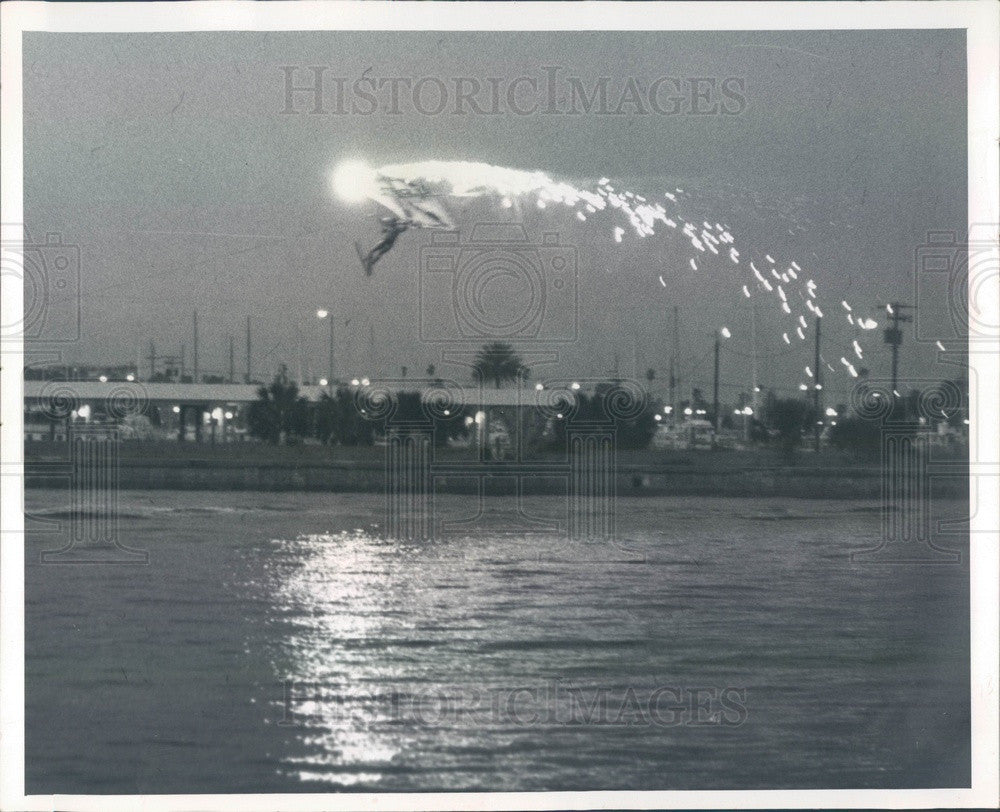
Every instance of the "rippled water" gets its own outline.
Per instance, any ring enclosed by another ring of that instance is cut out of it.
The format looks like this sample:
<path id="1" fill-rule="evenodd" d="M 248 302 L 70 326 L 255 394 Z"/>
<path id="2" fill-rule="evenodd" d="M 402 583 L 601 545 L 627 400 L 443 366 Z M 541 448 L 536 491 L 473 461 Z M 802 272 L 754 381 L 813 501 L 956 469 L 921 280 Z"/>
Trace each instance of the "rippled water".
<path id="1" fill-rule="evenodd" d="M 619 544 L 573 542 L 531 528 L 564 508 L 556 497 L 528 498 L 520 515 L 502 498 L 472 505 L 467 497 L 440 497 L 436 508 L 456 521 L 433 542 L 405 543 L 380 537 L 381 496 L 373 495 L 134 492 L 121 497 L 120 538 L 150 553 L 149 566 L 39 564 L 39 552 L 63 545 L 52 521 L 65 518 L 64 493 L 30 492 L 26 596 L 26 777 L 28 793 L 616 789 L 961 786 L 969 783 L 968 567 L 961 565 L 851 563 L 850 552 L 875 546 L 881 532 L 878 505 L 846 501 L 648 498 L 618 500 Z M 963 505 L 934 505 L 934 518 L 962 516 Z M 957 534 L 939 543 L 968 551 Z"/>

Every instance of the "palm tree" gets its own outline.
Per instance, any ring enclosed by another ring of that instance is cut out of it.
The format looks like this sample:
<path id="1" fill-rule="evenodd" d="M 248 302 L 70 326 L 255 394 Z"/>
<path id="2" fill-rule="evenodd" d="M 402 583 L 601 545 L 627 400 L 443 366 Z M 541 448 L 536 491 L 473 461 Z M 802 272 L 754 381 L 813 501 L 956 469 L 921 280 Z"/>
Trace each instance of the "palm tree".
<path id="1" fill-rule="evenodd" d="M 249 413 L 249 426 L 251 435 L 275 444 L 285 441 L 290 444 L 305 434 L 308 426 L 308 402 L 299 392 L 298 387 L 289 381 L 283 364 L 281 369 L 270 386 L 261 386 L 258 390 L 258 400 L 251 405 Z"/>
<path id="2" fill-rule="evenodd" d="M 529 370 L 520 357 L 509 344 L 495 342 L 484 345 L 478 352 L 473 365 L 473 379 L 480 383 L 493 382 L 499 390 L 503 383 L 522 380 L 528 376 Z M 493 418 L 492 408 L 486 407 L 486 429 L 481 436 L 481 440 L 488 440 Z M 499 414 L 509 435 L 513 428 L 502 409 Z M 486 449 L 489 454 L 489 445 Z"/>
<path id="3" fill-rule="evenodd" d="M 503 383 L 526 379 L 530 371 L 520 357 L 509 344 L 494 342 L 483 346 L 477 354 L 473 366 L 473 379 L 480 383 L 492 381 L 498 390 Z"/>

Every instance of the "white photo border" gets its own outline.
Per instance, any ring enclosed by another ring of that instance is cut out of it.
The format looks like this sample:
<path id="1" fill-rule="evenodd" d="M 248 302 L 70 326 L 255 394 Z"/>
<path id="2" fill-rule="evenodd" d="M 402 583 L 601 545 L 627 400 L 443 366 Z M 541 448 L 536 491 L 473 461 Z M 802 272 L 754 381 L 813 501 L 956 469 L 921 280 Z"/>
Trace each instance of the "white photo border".
<path id="1" fill-rule="evenodd" d="M 0 384 L 0 541 L 0 808 L 24 810 L 200 810 L 218 808 L 249 810 L 367 809 L 372 810 L 734 808 L 997 808 L 1000 764 L 998 700 L 998 600 L 1000 557 L 995 529 L 999 525 L 997 474 L 1000 469 L 1000 346 L 981 348 L 968 356 L 980 388 L 970 395 L 970 462 L 991 475 L 970 477 L 971 497 L 980 505 L 970 527 L 971 612 L 972 788 L 911 790 L 610 791 L 533 793 L 459 793 L 187 795 L 24 795 L 23 345 L 5 346 Z M 77 3 L 13 2 L 0 5 L 0 58 L 2 62 L 0 180 L 2 223 L 23 223 L 22 33 L 33 31 L 64 32 L 407 30 L 668 31 L 915 29 L 965 29 L 967 36 L 968 118 L 968 213 L 970 225 L 1000 223 L 998 147 L 1000 5 L 992 2 L 922 2 L 574 3 L 571 12 L 559 2 L 321 2 L 267 3 L 221 2 Z M 0 302 L 3 324 L 19 324 L 24 303 L 19 281 L 3 275 Z M 20 241 L 22 231 L 5 226 L 4 240 Z M 999 324 L 997 301 L 994 312 L 983 314 L 984 323 Z"/>

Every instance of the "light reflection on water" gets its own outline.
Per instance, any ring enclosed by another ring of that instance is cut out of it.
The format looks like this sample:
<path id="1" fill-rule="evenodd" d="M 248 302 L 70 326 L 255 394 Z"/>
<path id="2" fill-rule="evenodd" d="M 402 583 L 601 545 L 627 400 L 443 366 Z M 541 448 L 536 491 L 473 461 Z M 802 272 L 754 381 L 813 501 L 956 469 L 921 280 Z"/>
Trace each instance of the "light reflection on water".
<path id="1" fill-rule="evenodd" d="M 677 503 L 667 519 L 644 502 L 630 516 L 629 552 L 599 544 L 569 544 L 562 536 L 488 531 L 417 544 L 388 540 L 361 528 L 272 540 L 264 560 L 273 618 L 268 635 L 276 679 L 289 680 L 284 700 L 273 704 L 293 736 L 279 769 L 305 785 L 363 789 L 537 789 L 579 786 L 657 788 L 714 784 L 723 765 L 734 786 L 767 785 L 765 777 L 798 768 L 798 777 L 828 774 L 832 761 L 849 782 L 876 785 L 890 771 L 897 781 L 927 768 L 926 755 L 907 761 L 891 755 L 908 729 L 893 726 L 916 696 L 962 701 L 930 662 L 961 646 L 945 619 L 928 617 L 913 600 L 943 602 L 958 573 L 934 576 L 918 568 L 901 572 L 851 566 L 843 541 L 869 548 L 877 514 L 829 505 L 802 511 L 749 507 L 736 500 L 712 516 Z M 662 724 L 645 704 L 666 686 L 672 701 L 690 704 L 692 692 L 709 691 L 704 710 L 683 717 L 699 724 Z M 608 713 L 595 723 L 586 713 L 600 693 L 608 703 Z M 718 700 L 723 690 L 736 690 L 735 706 Z M 930 668 L 913 668 L 924 657 Z"/>
<path id="2" fill-rule="evenodd" d="M 54 546 L 51 536 L 29 534 L 26 558 L 26 784 L 30 794 L 108 792 L 393 791 L 958 786 L 968 783 L 968 566 L 853 564 L 849 553 L 874 546 L 880 531 L 879 505 L 849 501 L 652 498 L 617 500 L 621 546 L 571 542 L 555 534 L 527 532 L 507 500 L 441 497 L 434 505 L 457 519 L 484 508 L 481 522 L 419 545 L 384 539 L 373 524 L 384 506 L 379 495 L 179 493 L 122 494 L 122 531 L 130 545 L 151 551 L 149 567 L 39 566 L 38 552 Z M 529 515 L 553 515 L 566 507 L 557 498 L 526 499 Z M 59 493 L 34 492 L 33 511 L 62 511 Z M 651 698 L 688 710 L 649 722 Z"/>
<path id="3" fill-rule="evenodd" d="M 309 721 L 300 741 L 309 755 L 288 757 L 290 772 L 307 781 L 325 781 L 346 786 L 379 781 L 383 776 L 373 768 L 391 761 L 400 750 L 390 730 L 379 730 L 363 704 L 368 695 L 365 685 L 396 678 L 398 669 L 368 657 L 355 648 L 381 636 L 380 616 L 392 605 L 394 592 L 399 588 L 392 557 L 379 552 L 387 543 L 360 531 L 307 535 L 289 541 L 275 540 L 272 561 L 266 566 L 277 578 L 273 599 L 276 612 L 287 617 L 279 644 L 285 662 L 289 663 L 291 684 L 281 709 L 289 722 L 291 715 Z M 314 767 L 329 767 L 341 764 L 352 764 L 352 772 L 316 771 Z M 303 699 L 300 694 L 303 688 L 313 693 L 314 699 Z M 332 690 L 337 692 L 334 699 L 324 698 Z M 396 553 L 405 554 L 399 546 L 394 545 Z"/>

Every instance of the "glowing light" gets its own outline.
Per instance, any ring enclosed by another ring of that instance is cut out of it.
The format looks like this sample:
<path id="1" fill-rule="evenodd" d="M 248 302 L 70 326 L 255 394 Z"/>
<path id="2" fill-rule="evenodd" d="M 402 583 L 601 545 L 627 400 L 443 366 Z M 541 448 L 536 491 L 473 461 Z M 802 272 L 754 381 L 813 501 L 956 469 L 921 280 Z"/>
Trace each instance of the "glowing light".
<path id="1" fill-rule="evenodd" d="M 805 391 L 809 388 L 808 387 L 805 383 L 799 385 L 799 389 Z"/>
<path id="2" fill-rule="evenodd" d="M 325 309 L 319 309 L 315 312 L 318 319 L 324 319 L 328 317 L 329 311 Z"/>
<path id="3" fill-rule="evenodd" d="M 730 338 L 732 334 L 728 327 L 722 327 L 720 331 L 721 335 L 725 338 Z"/>
<path id="4" fill-rule="evenodd" d="M 371 381 L 367 378 L 362 378 L 361 381 L 361 385 L 364 386 L 369 386 Z"/>
<path id="5" fill-rule="evenodd" d="M 655 421 L 659 422 L 662 420 L 662 416 L 658 413 L 654 415 L 654 417 Z"/>
<path id="6" fill-rule="evenodd" d="M 790 340 L 787 333 L 783 333 L 782 336 L 783 339 L 786 344 L 790 344 Z"/>
<path id="7" fill-rule="evenodd" d="M 665 414 L 670 414 L 672 411 L 672 406 L 668 405 L 666 407 L 665 405 L 663 410 Z"/>
<path id="8" fill-rule="evenodd" d="M 227 420 L 232 420 L 235 414 L 231 411 L 226 411 L 224 415 Z"/>
<path id="9" fill-rule="evenodd" d="M 127 381 L 131 382 L 135 381 L 135 375 L 131 373 L 127 374 L 126 379 Z"/>
<path id="10" fill-rule="evenodd" d="M 937 342 L 936 340 L 936 344 L 939 350 L 943 351 L 947 351 L 945 347 L 939 339 Z"/>
<path id="11" fill-rule="evenodd" d="M 870 318 L 867 318 L 862 320 L 857 320 L 858 326 L 865 330 L 871 330 L 877 328 L 878 324 L 875 320 Z"/>
<path id="12" fill-rule="evenodd" d="M 684 408 L 684 414 L 688 416 L 690 416 L 693 414 L 693 410 L 689 407 Z"/>
<path id="13" fill-rule="evenodd" d="M 657 225 L 679 230 L 695 252 L 687 261 L 694 273 L 713 272 L 715 266 L 706 266 L 699 257 L 727 254 L 732 263 L 739 265 L 741 257 L 727 223 L 680 218 L 683 190 L 664 191 L 658 202 L 628 189 L 616 189 L 606 176 L 587 188 L 553 178 L 543 171 L 515 169 L 481 162 L 428 160 L 373 168 L 361 161 L 346 161 L 336 168 L 333 179 L 336 192 L 347 201 L 369 198 L 398 217 L 413 217 L 411 207 L 405 199 L 411 189 L 420 192 L 417 225 L 435 229 L 448 221 L 446 211 L 434 212 L 439 198 L 484 198 L 507 209 L 532 202 L 542 210 L 560 204 L 572 208 L 578 221 L 586 223 L 594 212 L 613 210 L 615 218 L 624 218 L 624 222 L 610 224 L 615 243 L 621 243 L 629 227 L 639 238 L 655 234 Z M 779 271 L 772 253 L 759 254 L 769 266 L 766 280 L 753 261 L 749 263 L 760 289 L 776 293 L 782 312 L 794 316 L 790 303 L 794 294 L 807 301 L 808 311 L 819 319 L 824 312 L 810 300 L 817 300 L 817 282 L 804 278 L 801 288 L 796 284 L 805 274 L 798 262 L 783 260 L 786 270 Z M 878 326 L 868 318 L 862 323 L 851 317 L 852 306 L 845 300 L 840 301 L 850 323 L 870 330 Z M 750 285 L 738 282 L 745 298 L 752 298 Z M 422 206 L 430 208 L 434 219 L 421 220 Z M 667 288 L 665 275 L 656 275 L 661 286 Z M 800 328 L 808 329 L 801 316 L 797 318 Z"/>
<path id="14" fill-rule="evenodd" d="M 103 375 L 99 376 L 99 381 L 103 383 L 107 382 L 108 380 L 107 376 L 106 375 Z"/>
<path id="15" fill-rule="evenodd" d="M 359 379 L 355 378 L 351 380 L 351 385 L 356 386 L 360 385 L 360 383 Z"/>
<path id="16" fill-rule="evenodd" d="M 377 197 L 380 192 L 376 171 L 362 161 L 350 160 L 340 164 L 333 173 L 333 188 L 338 197 L 343 201 L 350 204 L 359 203 L 367 199 Z"/>
<path id="17" fill-rule="evenodd" d="M 328 384 L 328 379 L 324 378 L 321 378 L 319 382 L 320 386 L 327 386 Z"/>
<path id="18" fill-rule="evenodd" d="M 575 391 L 580 389 L 580 384 L 577 382 L 572 382 L 571 385 L 571 389 Z"/>
<path id="19" fill-rule="evenodd" d="M 833 408 L 832 407 L 828 407 L 825 411 L 826 416 L 833 417 L 837 416 L 837 411 Z"/>
<path id="20" fill-rule="evenodd" d="M 178 414 L 181 412 L 180 406 L 175 405 L 172 408 L 173 413 Z"/>

